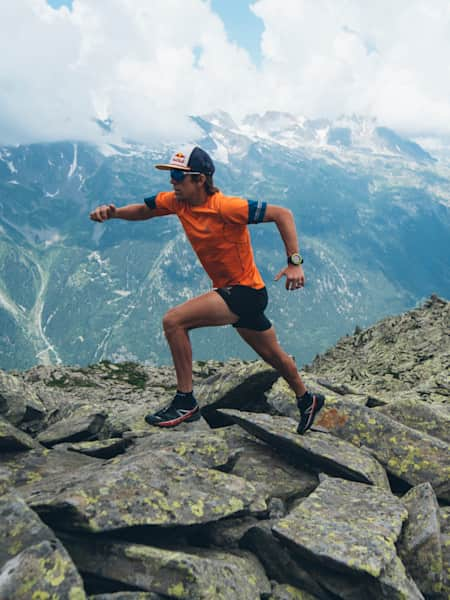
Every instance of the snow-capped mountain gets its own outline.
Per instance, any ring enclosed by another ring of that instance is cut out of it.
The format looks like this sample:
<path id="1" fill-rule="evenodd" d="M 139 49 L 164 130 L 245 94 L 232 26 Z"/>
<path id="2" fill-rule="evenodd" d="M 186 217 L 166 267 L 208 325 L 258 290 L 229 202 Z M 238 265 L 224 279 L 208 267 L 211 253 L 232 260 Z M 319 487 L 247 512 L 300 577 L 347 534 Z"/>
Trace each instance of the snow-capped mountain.
<path id="1" fill-rule="evenodd" d="M 437 158 L 419 145 L 368 119 L 347 116 L 335 121 L 302 119 L 288 114 L 271 112 L 264 115 L 250 115 L 238 123 L 224 112 L 193 118 L 199 129 L 198 143 L 212 153 L 217 165 L 216 182 L 225 193 L 287 205 L 296 216 L 308 283 L 300 293 L 288 293 L 272 279 L 285 263 L 285 252 L 275 225 L 267 224 L 251 227 L 258 264 L 267 283 L 271 300 L 268 313 L 285 348 L 303 364 L 357 325 L 364 326 L 385 315 L 402 312 L 433 292 L 450 297 L 449 259 L 450 154 L 442 152 Z M 25 368 L 42 361 L 84 364 L 104 359 L 121 360 L 132 359 L 162 364 L 170 361 L 160 322 L 167 308 L 209 288 L 210 283 L 195 258 L 175 217 L 136 223 L 114 221 L 102 225 L 91 223 L 87 214 L 100 203 L 113 202 L 120 206 L 169 187 L 167 175 L 153 169 L 152 165 L 170 154 L 171 148 L 125 144 L 112 136 L 112 120 L 108 122 L 102 144 L 97 147 L 79 142 L 69 142 L 0 148 L 0 368 Z M 196 359 L 254 356 L 231 329 L 193 331 Z"/>

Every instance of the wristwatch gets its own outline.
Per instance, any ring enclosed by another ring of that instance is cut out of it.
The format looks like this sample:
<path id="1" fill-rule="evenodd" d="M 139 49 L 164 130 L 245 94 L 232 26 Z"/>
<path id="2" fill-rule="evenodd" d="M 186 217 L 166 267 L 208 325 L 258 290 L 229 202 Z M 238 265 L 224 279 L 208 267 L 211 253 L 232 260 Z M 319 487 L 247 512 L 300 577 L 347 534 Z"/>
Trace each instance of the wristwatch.
<path id="1" fill-rule="evenodd" d="M 304 261 L 302 256 L 298 253 L 295 253 L 287 257 L 287 261 L 289 265 L 290 264 L 297 266 L 301 265 Z"/>

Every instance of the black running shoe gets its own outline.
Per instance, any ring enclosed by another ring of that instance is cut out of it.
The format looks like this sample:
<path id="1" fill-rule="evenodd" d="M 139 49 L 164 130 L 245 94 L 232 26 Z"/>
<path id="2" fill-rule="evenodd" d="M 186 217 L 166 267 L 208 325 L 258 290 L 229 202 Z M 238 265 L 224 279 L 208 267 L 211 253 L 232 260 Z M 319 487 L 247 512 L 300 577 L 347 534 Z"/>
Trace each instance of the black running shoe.
<path id="1" fill-rule="evenodd" d="M 323 406 L 325 401 L 325 396 L 308 392 L 302 397 L 297 399 L 297 405 L 300 411 L 301 415 L 297 429 L 297 433 L 304 434 L 312 425 L 317 414 Z"/>
<path id="2" fill-rule="evenodd" d="M 176 395 L 174 399 L 169 406 L 145 417 L 145 421 L 149 424 L 161 427 L 173 427 L 178 425 L 183 422 L 192 422 L 200 419 L 200 407 L 194 399 L 194 405 L 187 408 L 182 406 L 182 404 Z"/>

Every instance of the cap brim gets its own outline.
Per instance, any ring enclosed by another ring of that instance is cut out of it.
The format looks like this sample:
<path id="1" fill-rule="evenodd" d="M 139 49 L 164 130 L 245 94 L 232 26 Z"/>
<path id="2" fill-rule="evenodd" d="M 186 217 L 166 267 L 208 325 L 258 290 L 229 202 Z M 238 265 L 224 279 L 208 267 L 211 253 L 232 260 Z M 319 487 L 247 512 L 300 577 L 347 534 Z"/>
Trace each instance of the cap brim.
<path id="1" fill-rule="evenodd" d="M 178 165 L 168 164 L 159 164 L 154 166 L 156 169 L 165 170 L 171 170 L 173 169 L 183 171 L 188 171 L 186 172 L 193 170 L 189 167 L 182 167 Z"/>

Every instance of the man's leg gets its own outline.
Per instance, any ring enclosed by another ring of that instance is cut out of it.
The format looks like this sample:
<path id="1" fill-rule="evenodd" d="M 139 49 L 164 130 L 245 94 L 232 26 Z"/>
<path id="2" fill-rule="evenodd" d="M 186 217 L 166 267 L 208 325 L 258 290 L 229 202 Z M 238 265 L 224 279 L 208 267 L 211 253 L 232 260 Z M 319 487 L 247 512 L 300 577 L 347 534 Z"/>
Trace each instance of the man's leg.
<path id="1" fill-rule="evenodd" d="M 263 331 L 258 331 L 245 328 L 237 328 L 238 332 L 241 336 L 264 360 L 278 371 L 287 382 L 296 395 L 297 405 L 300 411 L 300 420 L 296 431 L 301 434 L 305 433 L 312 425 L 316 415 L 322 407 L 325 401 L 325 397 L 320 394 L 315 394 L 308 392 L 298 372 L 294 361 L 281 347 L 278 342 L 273 325 L 270 329 Z"/>
<path id="2" fill-rule="evenodd" d="M 211 291 L 184 303 L 169 310 L 163 318 L 163 324 L 164 332 L 170 348 L 177 377 L 178 390 L 182 392 L 192 392 L 192 350 L 188 332 L 192 329 L 211 326 L 221 326 L 235 323 L 239 317 L 233 313 L 217 292 Z"/>
<path id="3" fill-rule="evenodd" d="M 270 329 L 263 331 L 258 331 L 245 328 L 237 328 L 238 332 L 245 341 L 269 364 L 278 371 L 287 382 L 298 398 L 302 396 L 307 390 L 298 372 L 294 361 L 281 347 L 279 343 L 273 325 Z"/>

